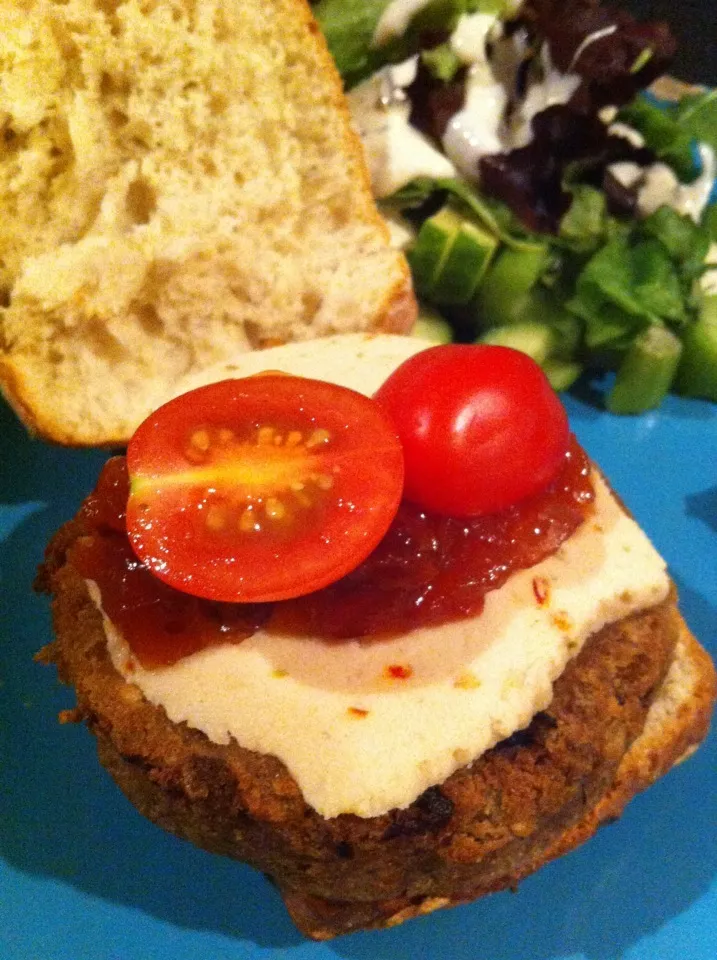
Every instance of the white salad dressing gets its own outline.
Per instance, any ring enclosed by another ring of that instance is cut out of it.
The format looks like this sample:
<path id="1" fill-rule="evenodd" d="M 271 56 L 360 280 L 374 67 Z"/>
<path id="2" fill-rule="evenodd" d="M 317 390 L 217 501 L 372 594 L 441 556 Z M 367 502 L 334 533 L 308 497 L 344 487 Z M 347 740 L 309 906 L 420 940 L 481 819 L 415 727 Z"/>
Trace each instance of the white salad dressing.
<path id="1" fill-rule="evenodd" d="M 584 38 L 576 50 L 571 60 L 570 69 L 574 68 L 585 50 L 594 43 L 599 40 L 612 35 L 616 32 L 618 28 L 617 24 L 613 24 L 595 31 Z"/>
<path id="2" fill-rule="evenodd" d="M 417 67 L 417 57 L 412 57 L 400 64 L 383 68 L 350 91 L 347 96 L 353 121 L 362 140 L 374 195 L 378 198 L 389 196 L 416 178 L 426 176 L 438 178 L 455 176 L 455 167 L 422 133 L 409 123 L 411 105 L 404 92 L 415 78 Z"/>
<path id="3" fill-rule="evenodd" d="M 490 14 L 479 13 L 467 15 L 463 14 L 459 19 L 455 29 L 449 40 L 449 45 L 457 57 L 465 64 L 472 64 L 486 61 L 487 45 L 490 41 L 491 35 L 499 21 L 497 16 Z"/>
<path id="4" fill-rule="evenodd" d="M 699 144 L 698 149 L 700 154 L 702 169 L 700 175 L 690 184 L 681 184 L 672 170 L 665 164 L 657 163 L 648 169 L 644 183 L 638 196 L 638 208 L 643 215 L 647 215 L 665 204 L 671 206 L 680 213 L 691 217 L 695 222 L 699 221 L 710 197 L 717 172 L 714 149 L 705 144 Z"/>
<path id="5" fill-rule="evenodd" d="M 502 137 L 503 123 L 509 100 L 507 90 L 494 74 L 488 59 L 487 47 L 490 37 L 499 35 L 500 25 L 497 17 L 484 14 L 474 14 L 461 16 L 450 40 L 451 47 L 464 64 L 469 66 L 466 82 L 464 105 L 449 121 L 442 140 L 443 149 L 454 165 L 466 178 L 476 179 L 478 172 L 478 162 L 482 156 L 499 152 L 504 149 Z"/>
<path id="6" fill-rule="evenodd" d="M 413 57 L 401 64 L 383 68 L 347 94 L 354 121 L 364 142 L 375 195 L 379 198 L 389 195 L 416 177 L 425 176 L 440 177 L 455 176 L 456 172 L 469 179 L 477 180 L 480 157 L 526 145 L 531 139 L 531 122 L 535 114 L 549 106 L 568 102 L 581 82 L 577 74 L 562 74 L 552 63 L 546 46 L 542 51 L 542 80 L 531 85 L 525 98 L 518 105 L 510 128 L 505 122 L 515 78 L 514 71 L 524 52 L 525 38 L 519 30 L 510 41 L 515 47 L 508 76 L 498 76 L 488 58 L 488 44 L 502 35 L 502 22 L 493 14 L 476 13 L 461 15 L 449 41 L 451 49 L 468 69 L 464 105 L 449 121 L 442 140 L 443 153 L 409 123 L 410 103 L 405 92 L 415 77 L 418 57 Z M 401 34 L 422 4 L 412 3 L 391 3 L 384 12 L 374 37 L 374 45 Z"/>
<path id="7" fill-rule="evenodd" d="M 502 134 L 503 120 L 508 102 L 508 95 L 503 85 L 495 81 L 488 63 L 473 63 L 467 79 L 464 107 L 452 117 L 447 126 L 442 141 L 445 152 L 457 169 L 467 178 L 475 180 L 478 175 L 478 163 L 481 157 L 500 152 L 504 149 Z"/>
<path id="8" fill-rule="evenodd" d="M 626 140 L 634 147 L 639 148 L 646 146 L 644 138 L 637 130 L 625 123 L 618 121 L 616 122 L 611 122 L 608 127 L 608 133 L 615 136 L 618 136 Z"/>
<path id="9" fill-rule="evenodd" d="M 524 98 L 518 105 L 509 140 L 503 149 L 510 149 L 526 146 L 532 139 L 531 123 L 536 115 L 549 107 L 568 103 L 580 85 L 581 79 L 579 75 L 572 73 L 563 73 L 554 66 L 547 44 L 544 44 L 540 53 L 542 65 L 543 80 L 530 85 Z"/>
<path id="10" fill-rule="evenodd" d="M 710 197 L 717 172 L 717 164 L 714 151 L 709 145 L 699 143 L 698 147 L 702 164 L 702 172 L 691 184 L 684 184 L 680 182 L 672 169 L 666 164 L 659 161 L 645 168 L 628 161 L 612 164 L 609 169 L 613 176 L 627 189 L 637 189 L 637 205 L 640 216 L 648 216 L 662 206 L 670 206 L 682 215 L 690 216 L 695 222 L 699 222 Z"/>

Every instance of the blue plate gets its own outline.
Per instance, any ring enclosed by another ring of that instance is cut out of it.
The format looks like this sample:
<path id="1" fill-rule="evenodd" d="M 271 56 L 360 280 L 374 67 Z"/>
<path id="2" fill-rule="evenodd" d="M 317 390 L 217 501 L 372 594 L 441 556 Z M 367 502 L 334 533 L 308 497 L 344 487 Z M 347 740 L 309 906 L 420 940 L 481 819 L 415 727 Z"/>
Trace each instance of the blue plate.
<path id="1" fill-rule="evenodd" d="M 503 893 L 384 932 L 354 934 L 328 944 L 309 943 L 294 930 L 272 885 L 250 868 L 203 853 L 155 828 L 136 813 L 97 764 L 91 735 L 83 727 L 57 725 L 56 712 L 73 704 L 72 694 L 58 684 L 54 672 L 33 663 L 33 654 L 51 638 L 48 602 L 30 591 L 35 570 L 50 534 L 75 512 L 84 494 L 93 486 L 103 455 L 59 450 L 27 438 L 9 411 L 0 404 L 0 625 L 0 957 L 4 960 L 220 960 L 269 958 L 371 960 L 569 960 L 673 960 L 714 960 L 717 955 L 717 768 L 714 736 L 687 762 L 633 802 L 620 822 L 602 831 L 590 843 L 525 881 L 517 894 Z M 659 412 L 623 420 L 601 412 L 586 400 L 567 400 L 574 429 L 667 559 L 680 590 L 682 610 L 693 631 L 713 653 L 717 652 L 717 405 L 670 398 Z"/>

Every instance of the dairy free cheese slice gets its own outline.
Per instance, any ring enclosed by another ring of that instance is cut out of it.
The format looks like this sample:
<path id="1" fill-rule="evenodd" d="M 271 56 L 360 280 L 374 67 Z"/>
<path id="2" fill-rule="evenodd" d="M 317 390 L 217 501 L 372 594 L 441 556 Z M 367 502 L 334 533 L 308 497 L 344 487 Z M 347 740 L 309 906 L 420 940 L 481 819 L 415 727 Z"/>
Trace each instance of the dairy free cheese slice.
<path id="1" fill-rule="evenodd" d="M 109 649 L 115 668 L 176 723 L 185 722 L 221 745 L 234 739 L 244 748 L 277 756 L 287 766 L 309 804 L 326 818 L 349 812 L 368 818 L 411 803 L 418 795 L 526 724 L 551 702 L 553 683 L 589 636 L 604 625 L 663 600 L 669 588 L 664 563 L 636 524 L 621 511 L 602 480 L 596 476 L 597 512 L 550 558 L 511 577 L 501 589 L 488 594 L 481 616 L 416 630 L 390 641 L 326 643 L 318 639 L 260 632 L 238 645 L 225 645 L 203 650 L 169 667 L 145 671 L 134 659 L 121 635 L 105 617 Z M 102 602 L 93 584 L 94 599 Z"/>
<path id="2" fill-rule="evenodd" d="M 481 616 L 410 631 L 392 640 L 327 643 L 322 640 L 261 631 L 238 645 L 223 645 L 203 650 L 169 667 L 145 670 L 134 658 L 122 636 L 103 613 L 108 646 L 115 668 L 175 723 L 185 722 L 221 745 L 234 740 L 243 748 L 277 756 L 290 770 L 308 804 L 326 818 L 349 812 L 367 818 L 409 805 L 420 794 L 530 722 L 535 713 L 549 705 L 554 682 L 591 634 L 606 624 L 662 601 L 670 587 L 664 563 L 640 528 L 620 509 L 600 475 L 595 474 L 595 512 L 554 555 L 529 569 L 515 573 L 500 589 L 489 593 Z M 372 394 L 399 363 L 426 345 L 406 337 L 348 335 L 249 354 L 240 367 L 222 374 L 240 376 L 272 368 L 328 380 Z M 100 590 L 90 581 L 91 595 L 101 610 Z"/>

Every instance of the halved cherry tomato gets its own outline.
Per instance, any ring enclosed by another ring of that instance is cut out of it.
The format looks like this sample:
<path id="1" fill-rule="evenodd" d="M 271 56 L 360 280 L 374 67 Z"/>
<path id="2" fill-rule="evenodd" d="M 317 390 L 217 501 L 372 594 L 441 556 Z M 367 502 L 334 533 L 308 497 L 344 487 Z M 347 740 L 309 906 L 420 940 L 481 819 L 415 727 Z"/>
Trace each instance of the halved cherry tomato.
<path id="1" fill-rule="evenodd" d="M 195 596 L 224 601 L 261 602 L 301 596 L 335 581 L 356 567 L 381 540 L 398 508 L 403 485 L 403 454 L 399 439 L 387 416 L 374 401 L 351 390 L 319 381 L 277 373 L 208 385 L 172 400 L 154 413 L 138 428 L 127 449 L 130 483 L 126 525 L 134 551 L 160 580 Z"/>
<path id="2" fill-rule="evenodd" d="M 394 421 L 405 450 L 405 498 L 437 513 L 458 516 L 475 516 L 499 511 L 546 487 L 564 461 L 569 444 L 569 427 L 565 410 L 538 365 L 531 358 L 511 348 L 483 345 L 445 345 L 426 349 L 404 362 L 382 386 L 374 397 Z"/>

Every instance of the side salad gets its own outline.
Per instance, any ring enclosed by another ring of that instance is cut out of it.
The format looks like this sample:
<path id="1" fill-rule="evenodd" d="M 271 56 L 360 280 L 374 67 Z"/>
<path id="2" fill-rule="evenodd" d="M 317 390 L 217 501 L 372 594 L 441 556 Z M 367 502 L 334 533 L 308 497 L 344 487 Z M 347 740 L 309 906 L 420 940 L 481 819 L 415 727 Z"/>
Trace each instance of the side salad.
<path id="1" fill-rule="evenodd" d="M 569 389 L 581 375 L 614 371 L 604 402 L 615 413 L 638 413 L 658 406 L 669 390 L 717 401 L 717 91 L 693 90 L 677 101 L 659 100 L 646 89 L 667 72 L 677 46 L 666 24 L 641 24 L 627 13 L 585 0 L 320 0 L 313 8 L 346 85 L 353 117 L 365 146 L 375 194 L 407 254 L 422 308 L 418 331 L 436 341 L 477 341 L 518 347 L 540 363 L 556 390 Z"/>

